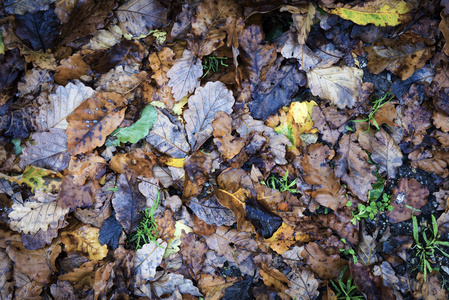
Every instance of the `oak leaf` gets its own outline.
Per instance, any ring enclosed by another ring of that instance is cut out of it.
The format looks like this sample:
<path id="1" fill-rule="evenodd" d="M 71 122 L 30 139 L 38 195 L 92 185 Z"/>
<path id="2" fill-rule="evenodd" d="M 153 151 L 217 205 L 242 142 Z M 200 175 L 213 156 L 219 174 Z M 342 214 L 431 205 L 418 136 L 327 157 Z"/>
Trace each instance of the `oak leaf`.
<path id="1" fill-rule="evenodd" d="M 344 66 L 344 67 L 335 67 L 323 68 L 316 68 L 312 69 L 307 73 L 308 83 L 310 89 L 313 95 L 318 96 L 321 98 L 328 100 L 339 108 L 342 109 L 346 107 L 352 108 L 362 95 L 361 85 L 362 81 L 363 71 L 357 68 Z"/>
<path id="2" fill-rule="evenodd" d="M 172 92 L 174 96 L 176 102 L 177 102 L 190 93 L 192 93 L 200 84 L 199 79 L 203 74 L 203 67 L 200 59 L 193 56 L 192 52 L 188 50 L 184 50 L 182 57 L 176 60 L 172 68 L 167 72 L 167 76 L 170 80 L 168 86 L 172 88 Z"/>
<path id="3" fill-rule="evenodd" d="M 330 153 L 330 149 L 326 146 L 318 144 L 313 144 L 308 147 L 307 153 L 302 160 L 302 166 L 304 173 L 304 180 L 309 184 L 313 185 L 313 189 L 305 192 L 315 198 L 313 199 L 322 205 L 330 208 L 335 211 L 339 208 L 344 206 L 347 202 L 346 193 L 345 188 L 340 183 L 330 166 L 326 164 L 326 157 L 328 157 Z"/>
<path id="4" fill-rule="evenodd" d="M 123 119 L 126 108 L 126 102 L 122 96 L 116 93 L 110 93 L 104 92 L 96 95 L 95 99 L 89 99 L 80 104 L 75 110 L 73 114 L 67 117 L 69 125 L 67 129 L 68 141 L 68 150 L 71 155 L 74 155 L 91 151 L 97 147 L 103 145 L 107 136 L 115 130 L 119 126 Z"/>
<path id="5" fill-rule="evenodd" d="M 107 255 L 108 251 L 107 245 L 100 245 L 98 240 L 99 234 L 100 229 L 93 227 L 89 225 L 85 225 L 75 230 L 70 232 L 64 231 L 61 236 L 61 241 L 65 246 L 65 251 L 68 253 L 74 252 L 78 252 L 88 257 L 90 260 L 97 261 L 101 260 Z"/>
<path id="6" fill-rule="evenodd" d="M 195 94 L 190 97 L 188 102 L 189 108 L 184 113 L 184 118 L 186 122 L 186 129 L 191 146 L 193 150 L 197 150 L 213 133 L 212 123 L 216 113 L 220 111 L 230 114 L 235 101 L 231 91 L 227 89 L 223 83 L 219 82 L 209 82 L 203 87 L 196 88 Z"/>
<path id="7" fill-rule="evenodd" d="M 161 27 L 167 23 L 167 9 L 161 4 L 155 0 L 148 1 L 144 0 L 129 0 L 119 7 L 116 11 L 120 26 L 124 33 L 128 33 L 135 37 L 139 37 L 141 35 L 148 35 L 149 30 Z"/>

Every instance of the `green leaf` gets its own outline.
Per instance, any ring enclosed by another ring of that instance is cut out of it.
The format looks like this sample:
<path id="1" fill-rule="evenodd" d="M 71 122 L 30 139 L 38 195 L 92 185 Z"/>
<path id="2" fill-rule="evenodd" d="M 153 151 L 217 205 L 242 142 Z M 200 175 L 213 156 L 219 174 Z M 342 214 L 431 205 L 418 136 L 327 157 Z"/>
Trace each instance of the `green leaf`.
<path id="1" fill-rule="evenodd" d="M 141 116 L 139 120 L 129 127 L 119 128 L 114 131 L 111 135 L 117 137 L 118 142 L 124 143 L 129 142 L 133 144 L 137 142 L 141 139 L 148 135 L 149 130 L 150 130 L 157 120 L 157 112 L 151 104 L 143 109 Z"/>
<path id="2" fill-rule="evenodd" d="M 419 229 L 416 217 L 412 217 L 413 227 L 413 236 L 416 243 L 417 244 L 419 244 L 419 240 L 418 233 Z"/>

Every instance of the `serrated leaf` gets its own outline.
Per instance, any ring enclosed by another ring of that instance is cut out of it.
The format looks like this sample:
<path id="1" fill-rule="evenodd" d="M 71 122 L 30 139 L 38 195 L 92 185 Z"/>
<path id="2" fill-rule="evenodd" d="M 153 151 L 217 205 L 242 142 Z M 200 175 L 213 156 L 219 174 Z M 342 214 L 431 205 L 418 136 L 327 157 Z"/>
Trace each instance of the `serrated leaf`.
<path id="1" fill-rule="evenodd" d="M 402 0 L 376 0 L 363 3 L 365 4 L 351 6 L 351 4 L 347 4 L 341 7 L 329 6 L 323 5 L 322 8 L 329 13 L 338 15 L 342 18 L 353 22 L 359 25 L 373 24 L 376 26 L 395 26 L 400 24 L 407 20 L 408 15 L 405 15 L 411 11 L 410 5 Z"/>
<path id="2" fill-rule="evenodd" d="M 18 165 L 22 168 L 30 164 L 39 167 L 50 169 L 54 171 L 61 171 L 67 168 L 70 158 L 70 156 L 67 151 L 67 135 L 63 129 L 50 128 L 50 132 L 41 132 L 35 133 L 32 137 L 36 144 L 32 144 L 29 140 L 23 149 L 21 159 Z"/>
<path id="3" fill-rule="evenodd" d="M 153 0 L 148 1 L 146 0 L 129 0 L 118 8 L 116 11 L 120 26 L 125 33 L 129 33 L 135 37 L 142 35 L 146 36 L 149 32 L 152 29 L 161 27 L 167 23 L 167 9 L 157 1 Z"/>
<path id="4" fill-rule="evenodd" d="M 111 133 L 119 126 L 123 119 L 126 108 L 126 100 L 120 94 L 103 92 L 96 95 L 95 99 L 88 99 L 75 109 L 74 113 L 66 118 L 69 124 L 67 129 L 68 141 L 68 150 L 71 155 L 74 155 L 87 152 L 92 150 L 99 146 L 103 145 L 107 136 Z"/>
<path id="5" fill-rule="evenodd" d="M 190 146 L 183 131 L 181 131 L 179 127 L 171 122 L 169 118 L 162 113 L 163 112 L 158 111 L 157 121 L 156 122 L 150 131 L 146 139 L 147 141 L 162 153 L 164 153 L 174 158 L 184 158 L 190 151 Z"/>
<path id="6" fill-rule="evenodd" d="M 44 49 L 44 51 L 51 48 L 54 40 L 59 34 L 59 21 L 53 10 L 48 10 L 46 11 L 40 11 L 33 14 L 28 13 L 22 16 L 16 16 L 16 34 L 21 39 L 29 42 L 34 50 Z"/>
<path id="7" fill-rule="evenodd" d="M 363 71 L 357 68 L 344 66 L 344 67 L 315 68 L 311 70 L 307 73 L 308 83 L 310 89 L 313 95 L 328 100 L 339 108 L 342 109 L 347 107 L 352 108 L 357 100 L 362 94 L 361 84 L 362 82 Z"/>
<path id="8" fill-rule="evenodd" d="M 49 227 L 52 228 L 57 228 L 60 220 L 63 220 L 67 213 L 69 212 L 69 208 L 64 209 L 57 204 L 56 200 L 56 196 L 42 192 L 36 191 L 35 196 L 31 197 L 24 205 L 16 203 L 11 207 L 12 211 L 8 214 L 11 229 L 28 234 L 35 234 L 40 230 L 47 231 Z"/>
<path id="9" fill-rule="evenodd" d="M 136 143 L 147 135 L 149 131 L 157 120 L 157 112 L 151 104 L 142 110 L 141 116 L 139 120 L 129 127 L 121 128 L 116 129 L 111 135 L 116 137 L 122 143 L 129 142 L 133 144 Z"/>
<path id="10" fill-rule="evenodd" d="M 65 87 L 59 86 L 54 94 L 49 95 L 50 105 L 47 111 L 42 109 L 40 113 L 40 118 L 46 120 L 46 128 L 54 128 L 67 129 L 68 124 L 65 118 L 69 115 L 85 100 L 93 96 L 95 91 L 90 87 L 86 87 L 83 83 L 79 82 L 75 84 L 69 82 Z"/>
<path id="11" fill-rule="evenodd" d="M 203 87 L 197 88 L 195 94 L 190 97 L 188 102 L 189 108 L 184 113 L 184 118 L 186 122 L 186 130 L 193 150 L 197 150 L 212 134 L 213 130 L 212 125 L 215 115 L 219 111 L 223 111 L 230 115 L 235 101 L 231 91 L 228 90 L 222 82 L 209 82 Z"/>
<path id="12" fill-rule="evenodd" d="M 203 74 L 203 67 L 201 61 L 197 58 L 193 56 L 192 52 L 188 50 L 184 50 L 182 57 L 176 60 L 172 68 L 167 72 L 167 77 L 171 79 L 168 84 L 169 87 L 172 87 L 172 92 L 174 96 L 176 103 L 188 94 L 193 92 L 200 84 L 199 79 Z"/>

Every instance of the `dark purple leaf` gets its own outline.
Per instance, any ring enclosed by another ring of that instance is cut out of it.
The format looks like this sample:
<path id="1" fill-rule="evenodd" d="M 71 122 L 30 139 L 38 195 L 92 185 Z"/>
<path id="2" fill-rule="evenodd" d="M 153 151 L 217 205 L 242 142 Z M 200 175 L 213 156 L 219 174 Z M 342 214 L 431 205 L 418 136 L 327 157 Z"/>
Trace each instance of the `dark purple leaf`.
<path id="1" fill-rule="evenodd" d="M 47 11 L 42 11 L 32 14 L 28 13 L 22 16 L 18 15 L 16 17 L 16 33 L 18 37 L 25 41 L 29 42 L 34 50 L 44 49 L 45 50 L 51 48 L 53 41 L 59 34 L 59 20 L 53 10 L 49 10 Z"/>
<path id="2" fill-rule="evenodd" d="M 105 221 L 99 232 L 99 239 L 98 239 L 101 245 L 107 244 L 108 246 L 114 250 L 118 247 L 119 240 L 121 232 L 123 231 L 123 227 L 121 225 L 116 219 L 115 214 L 106 219 Z"/>

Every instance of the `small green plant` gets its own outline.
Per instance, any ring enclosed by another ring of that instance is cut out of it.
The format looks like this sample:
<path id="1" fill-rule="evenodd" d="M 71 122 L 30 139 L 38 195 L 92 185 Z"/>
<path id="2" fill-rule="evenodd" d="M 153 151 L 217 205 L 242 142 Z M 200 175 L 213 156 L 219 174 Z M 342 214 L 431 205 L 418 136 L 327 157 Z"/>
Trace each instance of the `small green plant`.
<path id="1" fill-rule="evenodd" d="M 372 102 L 373 106 L 371 111 L 368 116 L 364 119 L 360 120 L 355 120 L 352 122 L 366 122 L 370 123 L 378 130 L 380 129 L 379 125 L 374 118 L 375 113 L 384 105 L 393 99 L 394 95 L 390 94 L 392 93 L 387 92 L 382 98 L 375 100 Z M 384 100 L 390 96 L 391 96 L 388 100 Z M 367 132 L 369 130 L 369 124 L 368 126 Z"/>
<path id="2" fill-rule="evenodd" d="M 420 239 L 419 234 L 419 228 L 416 216 L 412 216 L 413 228 L 413 237 L 416 244 L 411 248 L 416 250 L 416 257 L 418 260 L 418 266 L 419 270 L 423 272 L 425 281 L 427 281 L 427 274 L 435 270 L 439 271 L 439 268 L 433 268 L 430 261 L 436 261 L 434 256 L 437 249 L 440 253 L 449 258 L 449 254 L 442 250 L 439 246 L 449 247 L 449 241 L 443 241 L 437 240 L 441 237 L 438 234 L 438 225 L 435 216 L 432 215 L 432 224 L 431 228 L 425 228 L 422 233 L 422 239 Z"/>
<path id="3" fill-rule="evenodd" d="M 346 270 L 346 266 L 340 274 L 337 283 L 331 280 L 332 285 L 336 294 L 337 300 L 362 300 L 365 298 L 364 297 L 357 288 L 354 283 L 351 275 L 348 279 L 345 284 L 343 281 L 343 277 Z"/>
<path id="4" fill-rule="evenodd" d="M 216 72 L 219 71 L 219 66 L 223 66 L 228 67 L 228 65 L 224 63 L 224 59 L 225 60 L 229 59 L 226 57 L 217 57 L 212 55 L 207 57 L 205 62 L 203 65 L 203 69 L 208 71 L 201 77 L 204 78 L 212 69 L 212 72 Z"/>
<path id="5" fill-rule="evenodd" d="M 378 213 L 386 211 L 392 211 L 393 209 L 392 205 L 390 204 L 391 200 L 391 195 L 387 195 L 384 191 L 384 187 L 385 179 L 381 177 L 376 173 L 373 174 L 377 177 L 377 182 L 371 185 L 373 188 L 369 191 L 368 196 L 368 205 L 358 204 L 357 211 L 352 213 L 353 217 L 351 221 L 355 226 L 357 222 L 365 219 L 369 219 L 373 220 Z M 352 204 L 349 200 L 346 206 L 351 206 Z"/>
<path id="6" fill-rule="evenodd" d="M 273 189 L 278 189 L 281 193 L 287 191 L 291 193 L 296 193 L 297 191 L 296 187 L 294 187 L 296 184 L 296 179 L 290 182 L 288 182 L 288 170 L 287 170 L 284 176 L 279 179 L 274 175 L 270 175 L 266 181 L 261 181 L 261 185 L 262 184 Z"/>
<path id="7" fill-rule="evenodd" d="M 157 227 L 155 220 L 153 215 L 159 203 L 160 196 L 158 192 L 158 195 L 151 208 L 147 208 L 142 211 L 143 217 L 139 224 L 136 232 L 130 236 L 129 236 L 127 240 L 128 244 L 136 244 L 136 250 L 140 249 L 144 245 L 149 243 L 152 241 L 156 242 L 159 233 Z"/>
<path id="8" fill-rule="evenodd" d="M 343 254 L 348 256 L 352 256 L 354 263 L 357 263 L 358 261 L 357 256 L 354 250 L 355 249 L 350 248 L 348 249 L 344 248 L 346 249 L 339 249 Z M 346 240 L 342 238 L 341 240 L 345 245 L 347 244 Z"/>

